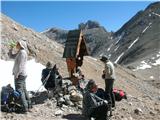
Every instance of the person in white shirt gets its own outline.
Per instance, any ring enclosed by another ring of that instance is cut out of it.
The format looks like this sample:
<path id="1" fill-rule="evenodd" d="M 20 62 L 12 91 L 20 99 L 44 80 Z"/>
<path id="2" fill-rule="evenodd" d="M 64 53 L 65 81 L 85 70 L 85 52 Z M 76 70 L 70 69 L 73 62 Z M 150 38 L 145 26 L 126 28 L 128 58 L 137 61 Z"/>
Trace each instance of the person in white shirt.
<path id="1" fill-rule="evenodd" d="M 27 46 L 26 41 L 20 40 L 22 41 L 18 41 L 16 47 L 18 50 L 19 51 L 15 54 L 12 54 L 12 52 L 13 48 L 10 49 L 9 53 L 10 57 L 15 58 L 14 67 L 13 66 L 13 71 L 15 86 L 16 91 L 17 91 L 21 94 L 21 98 L 22 104 L 24 108 L 24 111 L 22 112 L 27 112 L 28 110 L 30 101 L 28 93 L 26 89 L 26 81 L 27 75 L 26 71 L 27 57 L 28 57 L 27 52 Z"/>
<path id="2" fill-rule="evenodd" d="M 108 101 L 111 107 L 115 107 L 115 97 L 113 91 L 113 87 L 115 79 L 116 79 L 115 74 L 115 69 L 113 64 L 109 59 L 107 56 L 103 55 L 101 59 L 100 60 L 104 63 L 105 67 L 103 71 L 102 77 L 105 81 L 105 91 L 107 95 Z"/>

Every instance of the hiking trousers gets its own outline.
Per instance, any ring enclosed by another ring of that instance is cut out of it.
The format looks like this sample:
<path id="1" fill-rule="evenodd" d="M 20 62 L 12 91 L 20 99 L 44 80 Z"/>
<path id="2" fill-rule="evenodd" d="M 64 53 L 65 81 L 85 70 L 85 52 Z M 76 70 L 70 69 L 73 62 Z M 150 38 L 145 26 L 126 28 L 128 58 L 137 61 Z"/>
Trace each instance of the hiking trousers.
<path id="1" fill-rule="evenodd" d="M 107 99 L 106 97 L 107 101 L 108 99 L 109 105 L 110 103 L 112 107 L 115 107 L 115 96 L 113 92 L 113 89 L 114 79 L 105 79 L 105 90 Z"/>
<path id="2" fill-rule="evenodd" d="M 107 115 L 108 109 L 107 105 L 104 105 L 100 106 L 96 108 L 95 107 L 92 113 L 91 112 L 91 117 L 95 118 L 95 120 L 106 120 L 107 119 Z"/>
<path id="3" fill-rule="evenodd" d="M 26 84 L 25 79 L 26 81 L 27 76 L 25 76 L 19 75 L 17 79 L 15 79 L 15 89 L 20 93 L 21 97 L 20 97 L 22 104 L 24 108 L 24 111 L 27 111 L 29 107 L 29 103 L 31 102 L 29 96 L 29 95 L 26 89 Z"/>

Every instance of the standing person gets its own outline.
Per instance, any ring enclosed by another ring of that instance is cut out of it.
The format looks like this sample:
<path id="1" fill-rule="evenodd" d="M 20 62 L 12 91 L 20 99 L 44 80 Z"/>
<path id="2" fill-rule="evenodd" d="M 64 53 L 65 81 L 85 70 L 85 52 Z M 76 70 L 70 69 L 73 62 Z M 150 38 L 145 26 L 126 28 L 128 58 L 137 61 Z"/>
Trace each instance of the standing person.
<path id="1" fill-rule="evenodd" d="M 12 56 L 10 57 L 15 57 L 15 60 L 13 70 L 14 79 L 15 85 L 15 89 L 21 94 L 21 98 L 19 99 L 21 99 L 24 110 L 23 112 L 27 112 L 29 111 L 30 99 L 28 93 L 26 89 L 26 81 L 27 75 L 26 71 L 27 57 L 28 57 L 27 52 L 27 46 L 26 41 L 25 41 L 22 40 L 17 42 L 16 47 L 18 51 L 16 54 L 12 54 L 13 47 L 12 49 L 11 47 L 9 54 Z"/>
<path id="2" fill-rule="evenodd" d="M 97 93 L 98 89 L 96 84 L 94 80 L 91 79 L 91 81 L 90 79 L 86 87 L 86 89 L 87 89 L 83 96 L 83 107 L 82 114 L 84 115 L 85 119 L 86 120 L 91 120 L 92 117 L 96 119 L 94 120 L 106 120 L 107 116 L 108 106 L 107 108 L 108 103 L 104 98 L 103 100 L 104 96 L 101 99 L 101 96 L 97 95 L 100 93 Z"/>
<path id="3" fill-rule="evenodd" d="M 100 59 L 105 65 L 105 69 L 104 69 L 102 77 L 105 81 L 105 93 L 106 91 L 108 101 L 110 105 L 110 109 L 111 107 L 115 107 L 115 97 L 113 91 L 113 86 L 115 79 L 115 69 L 113 64 L 109 59 L 107 56 L 103 55 L 101 59 Z"/>

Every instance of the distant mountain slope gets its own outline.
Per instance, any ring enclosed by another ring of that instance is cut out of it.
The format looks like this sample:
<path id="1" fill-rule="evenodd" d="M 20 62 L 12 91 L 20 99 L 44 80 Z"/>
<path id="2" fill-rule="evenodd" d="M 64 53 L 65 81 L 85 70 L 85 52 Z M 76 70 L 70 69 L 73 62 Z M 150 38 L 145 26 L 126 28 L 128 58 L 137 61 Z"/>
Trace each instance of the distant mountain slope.
<path id="1" fill-rule="evenodd" d="M 46 35 L 48 38 L 55 40 L 59 43 L 64 44 L 67 38 L 67 35 L 68 31 L 67 30 L 63 30 L 58 28 L 52 28 L 50 29 L 49 29 L 41 33 L 42 34 Z"/>
<path id="2" fill-rule="evenodd" d="M 160 2 L 156 2 L 151 4 L 143 11 L 140 11 L 134 16 L 116 32 L 113 34 L 112 38 L 113 40 L 101 46 L 100 51 L 98 51 L 98 55 L 102 54 L 107 54 L 110 58 L 110 59 L 116 63 L 127 66 L 132 69 L 137 70 L 148 79 L 158 80 L 159 82 L 160 78 L 160 75 L 158 71 L 160 70 Z"/>
<path id="3" fill-rule="evenodd" d="M 99 22 L 89 20 L 85 23 L 80 23 L 77 28 L 82 30 L 86 40 L 88 46 L 91 54 L 93 56 L 97 54 L 97 52 L 102 45 L 103 47 L 103 44 L 108 42 L 111 36 L 111 34 L 105 30 L 105 28 L 98 23 Z M 51 39 L 55 40 L 60 43 L 62 44 L 66 44 L 65 43 L 67 36 L 68 31 L 56 28 L 52 28 L 48 30 L 47 30 L 41 33 L 45 35 Z"/>
<path id="4" fill-rule="evenodd" d="M 80 23 L 78 26 L 79 29 L 82 29 L 87 42 L 88 47 L 90 48 L 90 52 L 92 56 L 97 57 L 98 57 L 103 54 L 105 54 L 110 57 L 110 59 L 114 62 L 119 64 L 124 65 L 132 69 L 136 70 L 148 78 L 145 79 L 156 79 L 160 80 L 160 74 L 157 72 L 160 68 L 159 69 L 160 61 L 160 2 L 155 2 L 151 4 L 144 10 L 139 11 L 135 16 L 134 16 L 116 32 L 115 33 L 107 32 L 104 27 L 99 24 L 98 22 L 89 20 L 85 23 Z M 54 30 L 51 29 L 43 33 L 50 37 L 49 38 L 53 39 L 57 38 L 56 41 L 57 41 L 64 44 L 67 34 L 67 32 L 63 30 Z M 56 33 L 56 36 L 63 35 L 60 37 L 53 37 L 51 36 L 55 36 Z M 50 31 L 54 31 L 54 33 L 52 32 Z M 153 72 L 148 72 L 151 71 Z"/>
<path id="5" fill-rule="evenodd" d="M 160 39 L 160 2 L 157 2 L 150 5 L 143 11 L 138 12 L 135 16 L 130 19 L 125 25 L 114 34 L 114 38 L 117 39 L 117 40 L 113 47 L 109 53 L 109 54 L 113 55 L 111 57 L 111 59 L 121 64 L 127 64 L 141 60 L 148 58 L 156 57 L 156 56 L 160 50 L 159 51 Z M 113 53 L 111 52 L 115 50 L 116 48 L 116 52 Z M 119 56 L 121 56 L 119 60 L 117 60 Z"/>

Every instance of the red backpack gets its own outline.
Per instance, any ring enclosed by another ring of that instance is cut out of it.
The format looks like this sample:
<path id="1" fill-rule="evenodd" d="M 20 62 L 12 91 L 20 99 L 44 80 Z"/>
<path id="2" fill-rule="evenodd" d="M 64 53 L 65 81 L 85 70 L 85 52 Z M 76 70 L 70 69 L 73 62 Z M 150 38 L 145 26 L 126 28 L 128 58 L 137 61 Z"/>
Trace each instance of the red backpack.
<path id="1" fill-rule="evenodd" d="M 127 99 L 126 91 L 125 93 L 123 90 L 119 90 L 115 88 L 114 87 L 113 92 L 115 96 L 115 100 L 117 101 L 121 101 L 123 99 Z"/>

